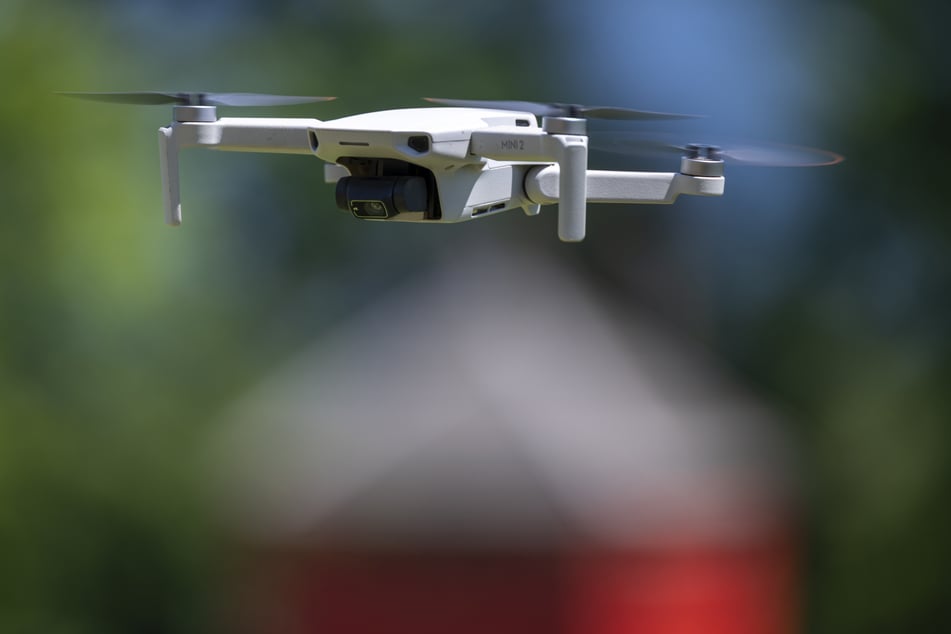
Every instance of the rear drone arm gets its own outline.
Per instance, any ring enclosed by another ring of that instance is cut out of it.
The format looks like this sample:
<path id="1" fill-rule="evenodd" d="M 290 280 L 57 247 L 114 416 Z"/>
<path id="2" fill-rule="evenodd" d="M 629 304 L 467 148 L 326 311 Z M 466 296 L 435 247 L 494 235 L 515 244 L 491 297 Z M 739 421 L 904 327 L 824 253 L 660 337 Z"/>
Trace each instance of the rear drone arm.
<path id="1" fill-rule="evenodd" d="M 520 161 L 549 161 L 557 164 L 532 168 L 525 179 L 525 190 L 528 197 L 535 204 L 559 204 L 558 232 L 561 240 L 570 242 L 581 241 L 585 236 L 586 202 L 617 203 L 671 203 L 681 194 L 715 196 L 724 192 L 723 160 L 682 157 L 680 173 L 631 172 L 587 170 L 587 139 L 584 120 L 566 117 L 544 117 L 542 128 L 499 127 L 472 132 L 470 152 L 490 159 Z"/>
<path id="2" fill-rule="evenodd" d="M 725 178 L 721 175 L 706 176 L 678 173 L 587 170 L 586 175 L 586 201 L 595 203 L 672 204 L 679 195 L 719 196 L 724 192 Z M 525 193 L 533 203 L 545 205 L 560 202 L 561 168 L 557 165 L 533 167 L 528 173 L 525 180 Z M 708 170 L 714 175 L 715 170 Z"/>
<path id="3" fill-rule="evenodd" d="M 303 118 L 222 118 L 208 121 L 175 121 L 170 126 L 160 128 L 158 134 L 165 220 L 168 225 L 180 225 L 182 220 L 180 197 L 178 154 L 180 149 L 192 147 L 203 147 L 220 150 L 296 154 L 313 154 L 309 131 L 320 124 L 320 120 Z"/>

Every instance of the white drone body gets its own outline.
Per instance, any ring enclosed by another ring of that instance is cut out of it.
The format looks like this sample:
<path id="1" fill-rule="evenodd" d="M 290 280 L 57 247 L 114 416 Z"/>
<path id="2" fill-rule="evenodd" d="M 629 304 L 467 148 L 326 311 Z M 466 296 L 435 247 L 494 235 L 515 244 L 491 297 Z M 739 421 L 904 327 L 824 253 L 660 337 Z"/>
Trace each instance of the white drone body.
<path id="1" fill-rule="evenodd" d="M 337 205 L 361 219 L 449 224 L 518 209 L 529 215 L 537 215 L 542 205 L 559 204 L 559 238 L 570 243 L 585 238 L 586 203 L 671 203 L 681 194 L 715 196 L 724 192 L 723 161 L 714 154 L 693 153 L 682 157 L 678 173 L 588 170 L 588 141 L 585 119 L 565 116 L 544 116 L 540 127 L 533 112 L 490 108 L 456 107 L 408 108 L 356 115 L 328 121 L 304 118 L 218 118 L 214 105 L 176 105 L 174 123 L 159 130 L 160 151 L 166 223 L 174 226 L 181 223 L 178 151 L 195 146 L 219 150 L 313 155 L 324 161 L 326 182 L 337 183 Z"/>

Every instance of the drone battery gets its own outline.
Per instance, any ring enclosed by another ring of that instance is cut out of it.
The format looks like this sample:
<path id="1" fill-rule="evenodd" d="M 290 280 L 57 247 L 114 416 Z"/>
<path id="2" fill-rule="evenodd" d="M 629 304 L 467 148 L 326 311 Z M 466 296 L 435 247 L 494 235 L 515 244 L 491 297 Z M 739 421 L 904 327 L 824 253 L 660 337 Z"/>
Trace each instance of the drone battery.
<path id="1" fill-rule="evenodd" d="M 425 178 L 418 176 L 376 176 L 372 177 L 344 177 L 337 182 L 336 193 L 336 201 L 339 208 L 352 213 L 356 217 L 366 219 L 387 219 L 406 212 L 425 212 L 428 207 L 428 189 Z"/>

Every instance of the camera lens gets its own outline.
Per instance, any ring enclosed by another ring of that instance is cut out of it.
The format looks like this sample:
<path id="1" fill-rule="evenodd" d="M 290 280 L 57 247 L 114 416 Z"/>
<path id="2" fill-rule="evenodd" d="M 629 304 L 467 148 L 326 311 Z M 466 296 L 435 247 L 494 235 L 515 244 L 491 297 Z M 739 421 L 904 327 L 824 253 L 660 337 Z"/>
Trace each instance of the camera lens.
<path id="1" fill-rule="evenodd" d="M 338 180 L 336 192 L 337 205 L 342 209 L 348 211 L 361 218 L 376 219 L 385 219 L 407 212 L 426 212 L 428 205 L 428 187 L 424 178 L 416 176 L 385 176 L 381 177 L 346 177 Z"/>
<path id="2" fill-rule="evenodd" d="M 353 200 L 349 202 L 349 209 L 356 216 L 364 218 L 385 218 L 389 217 L 386 204 L 382 201 L 376 200 Z"/>

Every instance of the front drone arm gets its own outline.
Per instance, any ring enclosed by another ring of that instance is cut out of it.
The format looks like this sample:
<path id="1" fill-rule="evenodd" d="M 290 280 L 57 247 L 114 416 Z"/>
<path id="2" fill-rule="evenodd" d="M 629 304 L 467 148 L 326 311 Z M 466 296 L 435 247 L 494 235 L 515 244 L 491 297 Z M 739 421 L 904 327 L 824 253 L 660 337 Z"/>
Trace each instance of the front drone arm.
<path id="1" fill-rule="evenodd" d="M 163 198 L 166 224 L 174 226 L 180 225 L 182 221 L 180 195 L 178 151 L 191 147 L 204 147 L 217 150 L 312 155 L 312 146 L 309 130 L 320 125 L 320 120 L 303 118 L 222 118 L 211 121 L 177 121 L 166 127 L 160 128 L 158 132 Z"/>
<path id="2" fill-rule="evenodd" d="M 559 206 L 558 234 L 562 241 L 571 242 L 582 241 L 585 235 L 587 188 L 587 138 L 585 131 L 584 120 L 568 118 L 544 118 L 542 128 L 508 127 L 498 127 L 474 131 L 471 136 L 470 153 L 496 160 L 535 162 L 557 162 L 560 168 L 556 174 L 560 195 L 556 200 Z"/>

